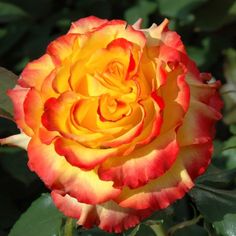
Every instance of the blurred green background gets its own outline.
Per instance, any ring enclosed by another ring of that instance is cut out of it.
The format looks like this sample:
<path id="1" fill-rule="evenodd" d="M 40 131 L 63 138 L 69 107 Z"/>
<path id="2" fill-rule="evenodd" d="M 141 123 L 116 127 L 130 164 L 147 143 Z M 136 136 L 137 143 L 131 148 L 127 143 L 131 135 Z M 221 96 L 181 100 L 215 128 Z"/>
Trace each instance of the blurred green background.
<path id="1" fill-rule="evenodd" d="M 236 150 L 230 147 L 236 146 L 236 0 L 230 0 L 76 0 L 41 0 L 37 1 L 29 0 L 0 0 L 0 65 L 18 74 L 30 60 L 38 58 L 45 52 L 48 43 L 60 35 L 65 34 L 69 28 L 72 21 L 91 15 L 109 19 L 126 19 L 131 25 L 139 18 L 144 18 L 143 26 L 148 27 L 154 22 L 158 24 L 165 18 L 170 19 L 170 28 L 180 34 L 190 56 L 197 64 L 201 71 L 211 72 L 214 78 L 221 80 L 223 85 L 221 91 L 225 102 L 224 115 L 224 120 L 217 125 L 217 139 L 215 143 L 215 154 L 213 162 L 220 168 L 229 169 L 236 167 Z M 27 160 L 26 153 L 15 148 L 0 147 L 0 236 L 8 235 L 9 230 L 17 219 L 38 196 L 47 190 L 37 177 L 27 169 Z M 0 118 L 0 137 L 4 137 L 17 132 L 15 125 L 9 121 Z"/>

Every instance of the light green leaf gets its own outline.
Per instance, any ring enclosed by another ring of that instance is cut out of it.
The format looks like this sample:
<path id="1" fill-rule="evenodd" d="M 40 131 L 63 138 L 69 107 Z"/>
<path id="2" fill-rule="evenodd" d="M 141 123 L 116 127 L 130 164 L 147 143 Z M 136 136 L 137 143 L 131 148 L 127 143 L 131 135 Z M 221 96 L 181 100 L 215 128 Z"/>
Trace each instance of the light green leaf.
<path id="1" fill-rule="evenodd" d="M 230 127 L 230 132 L 235 135 L 236 135 L 236 125 L 230 125 L 229 129 Z"/>
<path id="2" fill-rule="evenodd" d="M 12 104 L 10 99 L 7 95 L 6 93 L 8 89 L 12 89 L 15 85 L 17 80 L 17 76 L 13 73 L 6 69 L 2 67 L 0 67 L 0 117 L 3 117 L 11 119 L 13 114 L 13 109 Z"/>
<path id="3" fill-rule="evenodd" d="M 223 219 L 222 221 L 218 221 L 213 223 L 213 227 L 214 227 L 218 235 L 223 236 L 232 236 L 236 235 L 236 214 L 226 214 Z"/>
<path id="4" fill-rule="evenodd" d="M 62 223 L 63 215 L 56 208 L 53 203 L 49 194 L 43 194 L 42 196 L 32 203 L 32 204 L 25 213 L 22 214 L 20 218 L 13 227 L 10 232 L 9 236 L 59 236 L 60 228 Z"/>
<path id="5" fill-rule="evenodd" d="M 233 136 L 227 140 L 224 144 L 223 150 L 226 150 L 224 151 L 231 149 L 236 149 L 236 136 Z"/>
<path id="6" fill-rule="evenodd" d="M 138 225 L 133 229 L 132 230 L 132 231 L 124 233 L 123 236 L 136 236 L 140 228 L 140 224 Z"/>
<path id="7" fill-rule="evenodd" d="M 224 73 L 224 74 L 228 82 L 233 81 L 236 83 L 236 50 L 232 48 L 230 48 L 224 51 L 225 58 Z"/>
<path id="8" fill-rule="evenodd" d="M 236 123 L 236 50 L 230 48 L 224 51 L 225 58 L 224 69 L 224 73 L 227 83 L 222 86 L 221 90 L 221 94 L 224 100 L 224 108 L 225 112 L 224 117 L 224 122 L 227 124 L 232 124 Z"/>

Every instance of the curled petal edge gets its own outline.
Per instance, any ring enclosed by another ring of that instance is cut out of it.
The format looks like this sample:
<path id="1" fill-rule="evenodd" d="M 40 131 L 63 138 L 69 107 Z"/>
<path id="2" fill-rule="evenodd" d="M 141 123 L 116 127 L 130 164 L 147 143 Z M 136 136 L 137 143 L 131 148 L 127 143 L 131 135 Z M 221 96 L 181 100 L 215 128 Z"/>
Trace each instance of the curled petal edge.
<path id="1" fill-rule="evenodd" d="M 27 150 L 28 145 L 31 138 L 25 134 L 23 133 L 14 135 L 4 138 L 0 139 L 0 144 L 3 145 L 9 145 L 19 147 L 23 149 Z"/>

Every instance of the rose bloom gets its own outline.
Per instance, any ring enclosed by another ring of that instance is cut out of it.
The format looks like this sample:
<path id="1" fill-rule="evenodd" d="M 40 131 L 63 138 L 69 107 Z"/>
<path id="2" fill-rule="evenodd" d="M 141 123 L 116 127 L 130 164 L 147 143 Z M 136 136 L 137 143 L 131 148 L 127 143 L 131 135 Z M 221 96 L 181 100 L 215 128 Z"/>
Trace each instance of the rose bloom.
<path id="1" fill-rule="evenodd" d="M 165 208 L 178 199 L 182 198 L 194 185 L 194 179 L 205 171 L 210 162 L 212 153 L 212 139 L 215 133 L 214 124 L 221 116 L 219 111 L 223 105 L 218 94 L 219 82 L 208 82 L 211 78 L 210 74 L 200 73 L 195 64 L 188 56 L 178 33 L 168 30 L 168 20 L 164 20 L 160 25 L 153 24 L 149 29 L 142 29 L 140 20 L 132 26 L 121 20 L 110 21 L 92 16 L 74 22 L 67 34 L 60 37 L 50 43 L 45 54 L 27 65 L 20 76 L 16 87 L 8 92 L 14 106 L 14 118 L 21 131 L 21 135 L 8 138 L 8 142 L 16 142 L 27 149 L 29 160 L 29 168 L 37 174 L 51 191 L 51 195 L 56 207 L 67 216 L 78 219 L 78 224 L 87 227 L 98 226 L 102 229 L 111 232 L 119 232 L 134 226 L 157 210 Z"/>

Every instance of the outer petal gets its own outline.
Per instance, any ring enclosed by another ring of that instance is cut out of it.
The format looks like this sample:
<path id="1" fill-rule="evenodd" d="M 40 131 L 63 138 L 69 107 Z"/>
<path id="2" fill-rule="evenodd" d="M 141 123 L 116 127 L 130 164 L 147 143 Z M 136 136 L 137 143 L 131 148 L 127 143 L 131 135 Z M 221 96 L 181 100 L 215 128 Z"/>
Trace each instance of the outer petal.
<path id="1" fill-rule="evenodd" d="M 183 197 L 194 185 L 193 180 L 199 175 L 203 173 L 209 164 L 212 153 L 212 143 L 210 142 L 200 145 L 194 145 L 184 148 L 182 148 L 174 165 L 164 175 L 157 179 L 151 181 L 146 185 L 142 187 L 136 189 L 132 189 L 124 188 L 121 194 L 116 200 L 119 205 L 123 207 L 128 207 L 136 209 L 144 209 L 149 208 L 153 210 L 156 210 L 165 208 L 175 201 Z"/>
<path id="2" fill-rule="evenodd" d="M 27 65 L 20 76 L 18 83 L 23 87 L 27 88 L 31 87 L 35 87 L 38 91 L 39 89 L 40 91 L 42 84 L 47 76 L 52 72 L 55 67 L 54 63 L 50 55 L 46 54 L 43 55 L 43 56 L 38 59 L 31 62 L 27 64 Z"/>
<path id="3" fill-rule="evenodd" d="M 31 88 L 28 93 L 24 101 L 24 110 L 25 120 L 28 126 L 31 127 L 34 132 L 39 128 L 41 122 L 41 118 L 43 111 L 43 105 L 41 97 L 39 92 L 33 88 Z"/>
<path id="4" fill-rule="evenodd" d="M 145 34 L 147 38 L 147 45 L 150 46 L 158 46 L 162 44 L 166 44 L 166 45 L 171 47 L 176 50 L 183 52 L 181 53 L 186 53 L 184 46 L 179 35 L 175 32 L 168 30 L 168 26 L 169 22 L 166 18 L 160 25 L 153 24 L 150 28 L 142 30 Z"/>
<path id="5" fill-rule="evenodd" d="M 136 209 L 148 209 L 146 208 L 152 209 L 152 211 L 165 208 L 175 201 L 181 198 L 193 187 L 193 183 L 180 158 L 179 158 L 169 171 L 162 176 L 156 179 L 151 181 L 144 186 L 134 189 L 124 188 L 121 194 L 115 201 L 122 207 L 128 207 Z"/>
<path id="6" fill-rule="evenodd" d="M 219 112 L 223 105 L 221 100 L 217 91 L 220 85 L 219 83 L 214 83 L 208 84 L 195 80 L 191 77 L 187 77 L 188 84 L 190 85 L 191 95 L 191 99 L 190 106 L 189 110 L 185 116 L 183 124 L 178 131 L 178 140 L 180 145 L 183 146 L 207 142 L 213 138 L 215 133 L 214 123 L 222 117 Z M 209 80 L 209 75 L 205 74 L 200 75 L 203 81 Z"/>
<path id="7" fill-rule="evenodd" d="M 66 34 L 68 35 L 64 35 L 58 38 L 51 43 L 49 45 L 47 48 L 47 53 L 52 56 L 57 64 L 59 64 L 62 62 L 69 56 L 73 53 L 73 45 L 76 39 L 77 37 L 78 39 L 78 35 L 74 34 Z"/>
<path id="8" fill-rule="evenodd" d="M 85 33 L 91 32 L 97 29 L 98 27 L 103 25 L 109 21 L 107 20 L 98 18 L 94 16 L 90 16 L 88 17 L 79 19 L 78 21 L 72 23 L 71 27 L 68 33 L 84 34 Z"/>
<path id="9" fill-rule="evenodd" d="M 54 149 L 54 145 L 46 145 L 41 143 L 39 139 L 35 137 L 30 142 L 28 146 L 29 166 L 32 171 L 35 171 L 48 187 L 56 190 L 60 190 L 63 194 L 67 193 L 76 198 L 81 202 L 91 204 L 95 204 L 110 200 L 119 195 L 120 190 L 112 187 L 113 183 L 107 181 L 105 182 L 100 180 L 97 175 L 96 170 L 85 171 L 77 167 L 73 167 L 66 161 L 64 157 L 57 154 Z"/>
<path id="10" fill-rule="evenodd" d="M 177 139 L 180 146 L 184 146 L 194 144 L 204 143 L 210 141 L 214 137 L 215 133 L 215 128 L 214 126 L 215 122 L 221 118 L 221 114 L 209 106 L 197 101 L 191 101 L 190 106 L 190 108 L 186 115 L 184 119 L 183 124 L 178 131 L 177 135 Z"/>
<path id="11" fill-rule="evenodd" d="M 190 76 L 187 77 L 187 81 L 189 85 L 190 86 L 192 99 L 197 100 L 208 105 L 213 108 L 217 111 L 220 111 L 223 106 L 223 104 L 218 92 L 219 89 L 221 85 L 220 81 L 212 82 L 214 83 L 209 83 L 209 80 L 213 77 L 209 74 L 205 73 L 201 73 L 199 77 L 203 81 L 196 80 L 194 77 Z"/>
<path id="12" fill-rule="evenodd" d="M 23 88 L 20 86 L 16 85 L 16 86 L 14 89 L 10 90 L 8 90 L 7 94 L 11 99 L 13 103 L 14 109 L 14 119 L 17 124 L 18 128 L 20 129 L 29 136 L 33 136 L 33 132 L 31 128 L 27 125 L 25 121 L 24 106 L 23 107 L 24 101 L 29 91 L 29 89 L 27 88 Z"/>
<path id="13" fill-rule="evenodd" d="M 113 201 L 109 201 L 105 203 L 98 205 L 89 205 L 78 202 L 75 198 L 73 198 L 68 195 L 63 196 L 53 190 L 52 194 L 52 198 L 55 204 L 65 215 L 70 217 L 79 219 L 78 224 L 89 228 L 97 224 L 100 228 L 109 232 L 114 232 L 119 233 L 126 229 L 133 227 L 137 224 L 143 219 L 150 215 L 150 210 L 139 210 L 139 211 L 131 209 L 121 207 L 114 202 Z"/>

